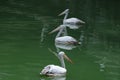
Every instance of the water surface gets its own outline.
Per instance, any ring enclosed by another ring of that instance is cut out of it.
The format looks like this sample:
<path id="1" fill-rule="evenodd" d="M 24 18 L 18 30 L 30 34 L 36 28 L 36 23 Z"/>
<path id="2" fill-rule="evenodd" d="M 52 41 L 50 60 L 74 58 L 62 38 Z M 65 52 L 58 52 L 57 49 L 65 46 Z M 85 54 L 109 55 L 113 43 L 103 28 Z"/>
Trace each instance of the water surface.
<path id="1" fill-rule="evenodd" d="M 66 77 L 57 77 L 53 78 L 45 77 L 41 77 L 39 74 L 43 67 L 49 64 L 53 64 L 60 65 L 59 60 L 47 49 L 50 48 L 54 51 L 56 51 L 54 40 L 57 33 L 57 32 L 53 34 L 49 35 L 48 33 L 56 27 L 60 25 L 62 22 L 62 18 L 64 17 L 57 17 L 58 13 L 62 11 L 65 7 L 65 6 L 61 7 L 61 5 L 55 5 L 56 4 L 60 2 L 58 1 L 52 3 L 52 2 L 47 6 L 46 7 L 47 3 L 43 2 L 45 5 L 41 4 L 41 6 L 40 7 L 38 2 L 33 3 L 31 0 L 28 4 L 26 1 L 16 2 L 11 0 L 11 1 L 7 3 L 7 1 L 3 1 L 4 4 L 1 5 L 0 16 L 1 17 L 0 22 L 0 80 L 119 80 L 120 78 L 120 62 L 119 55 L 120 57 L 119 42 L 119 29 L 120 25 L 117 23 L 119 22 L 113 13 L 114 17 L 115 18 L 111 18 L 110 15 L 106 16 L 107 12 L 112 12 L 112 9 L 107 11 L 106 8 L 101 7 L 102 1 L 99 5 L 96 0 L 96 2 L 97 8 L 92 11 L 92 14 L 89 8 L 87 11 L 88 7 L 84 7 L 84 5 L 82 5 L 83 9 L 78 5 L 83 3 L 91 5 L 95 2 L 93 2 L 89 3 L 89 1 L 76 3 L 77 2 L 72 3 L 72 1 L 65 5 L 69 7 L 71 11 L 70 16 L 74 16 L 82 19 L 87 23 L 83 27 L 77 30 L 70 30 L 68 27 L 68 34 L 74 37 L 78 40 L 82 39 L 81 38 L 82 31 L 83 33 L 83 37 L 82 44 L 71 50 L 67 50 L 61 49 L 63 51 L 72 59 L 74 63 L 72 64 L 71 64 L 66 61 L 65 60 L 67 70 L 68 70 Z M 49 7 L 55 10 L 54 13 L 50 11 Z M 80 11 L 76 13 L 80 8 L 81 9 L 81 13 Z M 57 8 L 52 8 L 54 7 L 55 6 Z M 101 10 L 101 14 L 100 12 L 99 10 Z M 90 7 L 93 8 L 93 6 Z M 113 11 L 115 7 L 114 6 Z"/>

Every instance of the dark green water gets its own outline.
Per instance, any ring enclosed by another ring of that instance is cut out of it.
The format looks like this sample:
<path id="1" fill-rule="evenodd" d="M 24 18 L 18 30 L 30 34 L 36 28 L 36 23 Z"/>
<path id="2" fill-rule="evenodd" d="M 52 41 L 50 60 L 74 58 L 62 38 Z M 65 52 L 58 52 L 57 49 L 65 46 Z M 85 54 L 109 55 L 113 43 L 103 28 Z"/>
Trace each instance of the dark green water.
<path id="1" fill-rule="evenodd" d="M 21 1 L 9 0 L 7 1 L 3 0 L 1 4 L 0 5 L 1 10 L 0 11 L 0 80 L 120 80 L 120 44 L 120 40 L 119 36 L 120 32 L 119 16 L 118 15 L 119 11 L 116 13 L 114 13 L 118 8 L 117 2 L 113 1 L 109 1 L 108 3 L 105 1 L 88 1 L 80 0 L 82 1 L 77 0 L 73 1 L 73 0 L 68 1 L 68 0 L 64 1 L 54 0 L 48 0 L 47 4 L 46 1 L 39 1 L 29 0 L 31 1 L 25 0 Z M 68 34 L 75 37 L 75 38 L 79 40 L 82 30 L 84 33 L 83 44 L 79 46 L 78 46 L 72 50 L 62 50 L 73 60 L 74 64 L 71 64 L 66 61 L 66 65 L 68 72 L 66 76 L 66 77 L 55 78 L 41 77 L 39 74 L 41 70 L 45 66 L 49 64 L 55 64 L 60 65 L 58 59 L 47 49 L 50 48 L 55 51 L 56 51 L 56 49 L 54 45 L 54 39 L 57 33 L 56 33 L 49 35 L 48 33 L 53 29 L 62 23 L 62 18 L 64 17 L 59 17 L 57 15 L 66 8 L 70 8 L 70 17 L 74 16 L 80 18 L 86 22 L 85 26 L 77 30 L 72 30 L 68 29 Z M 112 14 L 107 14 L 110 13 Z"/>

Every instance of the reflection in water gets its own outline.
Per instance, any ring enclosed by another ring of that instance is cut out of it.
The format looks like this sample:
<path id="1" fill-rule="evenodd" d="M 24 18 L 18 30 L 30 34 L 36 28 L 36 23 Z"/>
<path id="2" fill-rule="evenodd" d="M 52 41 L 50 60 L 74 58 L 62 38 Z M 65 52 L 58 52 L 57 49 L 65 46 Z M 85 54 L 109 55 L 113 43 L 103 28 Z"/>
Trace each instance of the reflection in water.
<path id="1" fill-rule="evenodd" d="M 66 26 L 70 28 L 71 29 L 78 29 L 84 25 L 79 25 L 67 24 Z"/>
<path id="2" fill-rule="evenodd" d="M 99 61 L 94 61 L 99 64 L 100 68 L 100 71 L 104 71 L 106 66 L 105 65 L 107 60 L 106 57 L 104 57 Z"/>
<path id="3" fill-rule="evenodd" d="M 81 34 L 79 40 L 81 43 L 81 45 L 84 40 L 84 31 L 81 31 Z"/>
<path id="4" fill-rule="evenodd" d="M 40 38 L 40 43 L 42 44 L 46 36 L 46 33 L 48 33 L 48 26 L 49 28 L 48 22 L 43 19 L 41 19 L 42 23 L 43 23 L 43 27 L 41 31 Z M 47 24 L 46 25 L 46 23 L 47 23 Z"/>
<path id="5" fill-rule="evenodd" d="M 41 33 L 41 38 L 40 42 L 43 42 L 45 35 L 46 27 L 43 27 Z"/>
<path id="6" fill-rule="evenodd" d="M 96 59 L 95 64 L 96 62 L 99 66 L 99 71 L 100 71 L 105 74 L 106 79 L 109 80 L 119 80 L 120 76 L 120 71 L 119 73 L 120 66 L 119 57 L 119 53 L 117 54 L 113 51 L 117 50 L 116 51 L 119 49 L 115 48 L 111 48 L 110 50 L 110 48 L 107 50 L 103 49 L 103 47 L 104 48 L 109 47 L 107 46 L 104 47 L 103 46 L 103 44 L 102 46 L 102 50 L 99 50 L 99 53 L 98 51 L 98 49 L 96 53 L 95 53 L 91 55 L 98 59 L 97 61 Z M 95 49 L 97 49 L 96 47 Z"/>
<path id="7" fill-rule="evenodd" d="M 49 77 L 50 80 L 66 80 L 66 77 Z M 45 78 L 41 78 L 40 80 L 47 80 Z"/>
<path id="8" fill-rule="evenodd" d="M 58 51 L 60 51 L 59 48 L 62 49 L 69 50 L 73 50 L 71 49 L 76 48 L 76 45 L 70 44 L 60 44 L 56 42 L 55 43 L 55 47 L 56 47 Z"/>
<path id="9" fill-rule="evenodd" d="M 50 80 L 66 80 L 66 77 L 55 77 Z"/>

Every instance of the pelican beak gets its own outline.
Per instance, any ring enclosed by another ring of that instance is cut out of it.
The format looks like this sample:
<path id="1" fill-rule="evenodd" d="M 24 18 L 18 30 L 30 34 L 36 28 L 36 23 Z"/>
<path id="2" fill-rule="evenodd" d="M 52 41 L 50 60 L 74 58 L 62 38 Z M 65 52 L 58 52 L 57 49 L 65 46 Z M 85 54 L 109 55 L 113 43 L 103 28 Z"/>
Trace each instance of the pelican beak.
<path id="1" fill-rule="evenodd" d="M 64 12 L 61 13 L 57 16 L 60 16 L 66 13 Z"/>
<path id="2" fill-rule="evenodd" d="M 63 57 L 68 61 L 71 63 L 73 63 L 71 59 L 66 55 L 64 53 Z"/>
<path id="3" fill-rule="evenodd" d="M 66 9 L 66 10 L 59 14 L 58 16 L 60 16 L 69 12 L 69 9 Z"/>
<path id="4" fill-rule="evenodd" d="M 55 32 L 60 30 L 61 28 L 61 26 L 59 26 L 50 32 L 48 33 L 51 34 Z"/>

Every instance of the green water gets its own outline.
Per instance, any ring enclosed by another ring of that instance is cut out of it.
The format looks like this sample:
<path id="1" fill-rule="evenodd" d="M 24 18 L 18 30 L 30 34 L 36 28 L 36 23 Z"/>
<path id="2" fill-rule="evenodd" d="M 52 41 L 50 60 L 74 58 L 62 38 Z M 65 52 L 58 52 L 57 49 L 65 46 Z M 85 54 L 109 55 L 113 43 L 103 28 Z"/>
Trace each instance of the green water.
<path id="1" fill-rule="evenodd" d="M 33 23 L 29 22 L 18 22 L 20 23 L 15 22 L 13 23 L 4 23 L 0 25 L 1 27 L 1 39 L 0 44 L 1 42 L 0 51 L 0 65 L 1 63 L 0 70 L 1 70 L 0 74 L 0 78 L 3 80 L 16 80 L 14 79 L 21 80 L 29 80 L 42 78 L 39 75 L 40 70 L 45 66 L 49 64 L 55 64 L 59 65 L 59 61 L 57 59 L 48 49 L 49 48 L 53 49 L 55 52 L 54 41 L 53 39 L 50 39 L 55 37 L 51 35 L 48 36 L 47 33 L 43 33 L 47 36 L 43 36 L 43 40 L 41 43 L 41 29 L 39 25 L 42 25 L 38 22 Z M 104 79 L 104 75 L 102 74 L 105 72 L 100 72 L 99 68 L 100 69 L 98 64 L 94 63 L 95 60 L 96 62 L 95 58 L 89 55 L 81 49 L 77 48 L 71 51 L 64 50 L 71 59 L 73 60 L 74 64 L 70 64 L 66 62 L 66 64 L 68 72 L 66 79 L 84 79 L 86 80 L 91 79 L 95 79 L 99 80 Z M 50 27 L 49 25 L 48 27 Z"/>
<path id="2" fill-rule="evenodd" d="M 3 1 L 1 5 L 0 6 L 1 10 L 0 11 L 0 80 L 119 80 L 120 78 L 120 53 L 120 49 L 119 51 L 120 45 L 119 40 L 120 40 L 119 36 L 120 32 L 119 33 L 120 28 L 119 21 L 115 14 L 113 13 L 107 16 L 107 13 L 112 12 L 112 11 L 117 8 L 115 7 L 106 11 L 107 9 L 102 2 L 98 5 L 97 1 L 96 2 L 97 7 L 96 5 L 90 6 L 95 3 L 95 1 L 89 3 L 90 2 L 86 0 L 85 2 L 82 0 L 79 2 L 70 0 L 70 2 L 65 2 L 63 1 L 59 4 L 60 1 L 58 0 L 55 1 L 53 0 L 48 4 L 45 2 L 38 1 L 34 2 L 33 0 L 27 1 L 28 0 L 20 1 L 9 0 L 7 1 Z M 59 77 L 55 78 L 43 77 L 39 75 L 40 71 L 44 68 L 43 67 L 49 64 L 55 64 L 60 65 L 59 60 L 47 49 L 50 48 L 54 51 L 56 51 L 55 45 L 54 44 L 54 40 L 57 33 L 56 33 L 49 35 L 48 33 L 53 29 L 62 23 L 62 18 L 64 17 L 59 17 L 57 16 L 61 11 L 65 9 L 65 7 L 69 7 L 71 11 L 70 16 L 74 16 L 80 18 L 86 22 L 86 25 L 85 25 L 81 28 L 77 30 L 72 30 L 68 29 L 68 34 L 75 37 L 78 41 L 80 39 L 81 31 L 85 32 L 84 33 L 83 36 L 84 36 L 82 44 L 78 46 L 72 50 L 63 50 L 72 60 L 75 63 L 71 64 L 66 61 L 65 60 L 67 70 L 68 70 L 66 77 Z M 81 5 L 81 7 L 78 5 L 83 4 L 83 3 L 88 6 Z M 89 11 L 91 10 L 88 8 L 94 8 L 94 10 Z M 78 12 L 79 13 L 76 12 L 80 9 L 82 10 Z M 107 6 L 109 7 L 110 1 Z M 59 5 L 63 3 L 63 6 Z M 101 7 L 100 5 L 101 3 L 103 6 Z M 111 17 L 112 14 L 114 17 Z M 92 7 L 94 6 L 97 8 Z"/>

